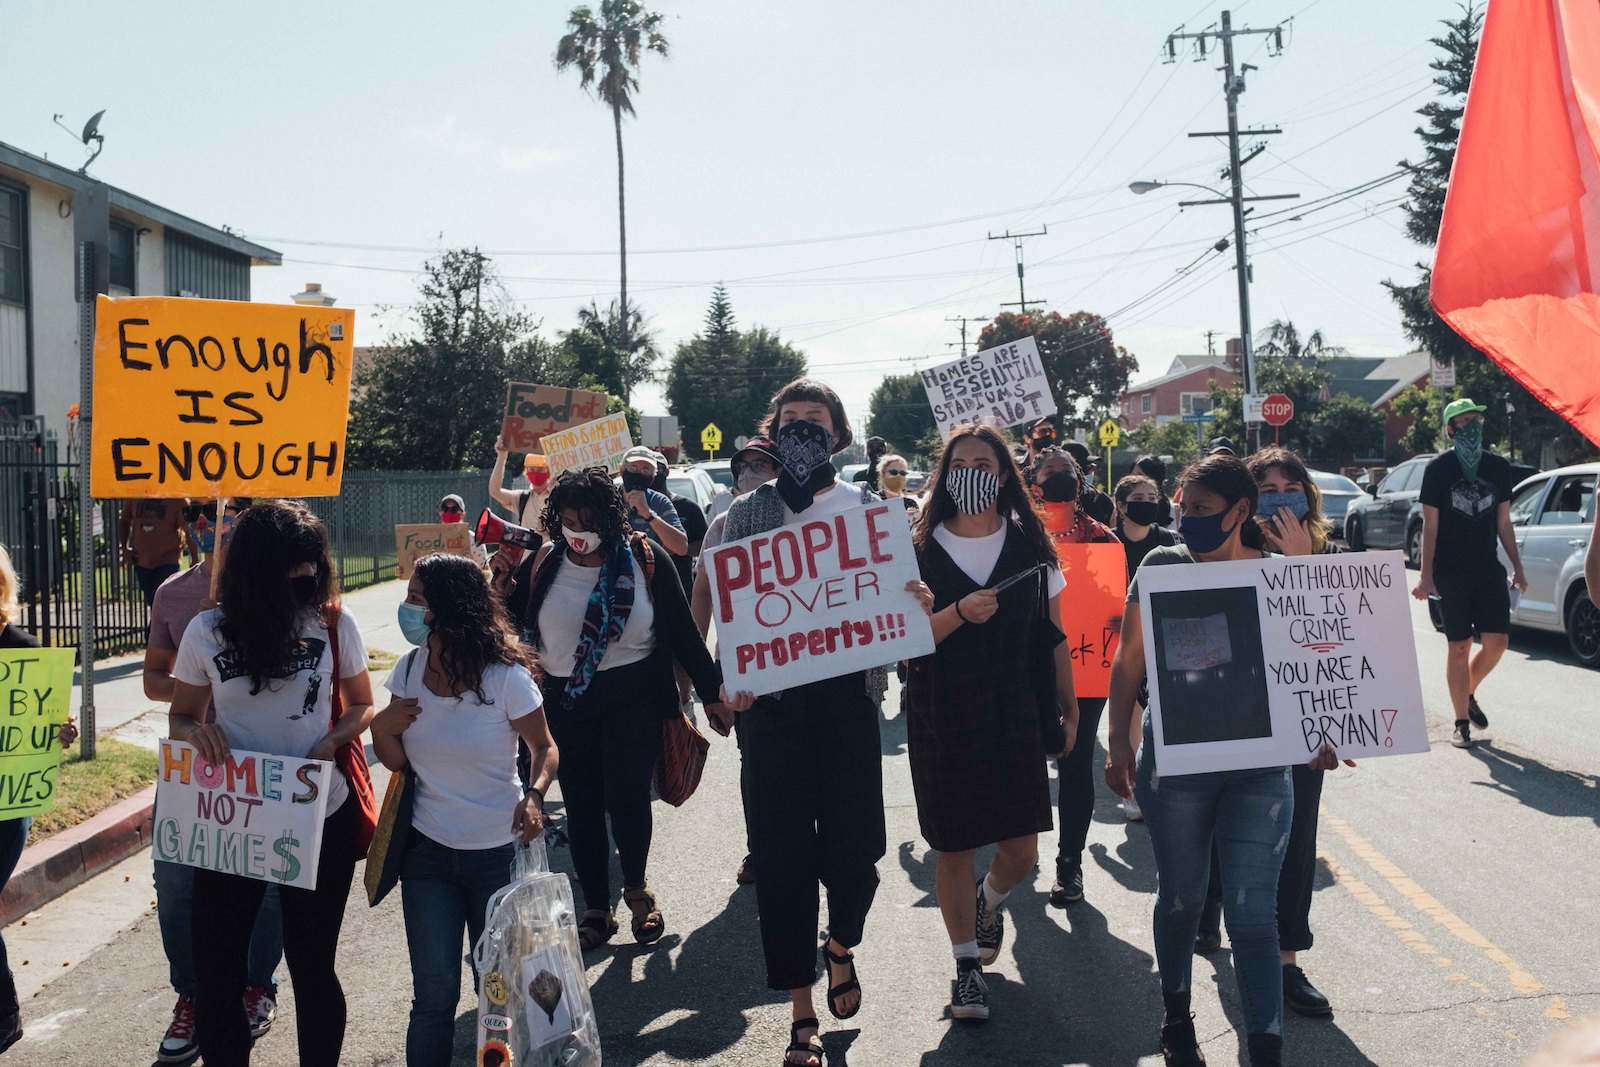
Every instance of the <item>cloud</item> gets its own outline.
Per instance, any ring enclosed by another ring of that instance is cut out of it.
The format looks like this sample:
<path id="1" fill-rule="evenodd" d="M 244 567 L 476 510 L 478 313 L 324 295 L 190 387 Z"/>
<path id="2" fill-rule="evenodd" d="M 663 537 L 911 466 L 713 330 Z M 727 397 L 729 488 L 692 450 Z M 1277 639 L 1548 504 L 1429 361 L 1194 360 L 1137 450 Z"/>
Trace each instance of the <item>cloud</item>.
<path id="1" fill-rule="evenodd" d="M 447 115 L 431 128 L 414 128 L 409 132 L 413 138 L 423 141 L 440 151 L 476 167 L 489 168 L 508 173 L 526 174 L 548 171 L 565 162 L 569 157 L 566 151 L 535 143 L 520 144 L 511 139 L 492 139 L 475 131 L 459 128 L 455 115 Z"/>

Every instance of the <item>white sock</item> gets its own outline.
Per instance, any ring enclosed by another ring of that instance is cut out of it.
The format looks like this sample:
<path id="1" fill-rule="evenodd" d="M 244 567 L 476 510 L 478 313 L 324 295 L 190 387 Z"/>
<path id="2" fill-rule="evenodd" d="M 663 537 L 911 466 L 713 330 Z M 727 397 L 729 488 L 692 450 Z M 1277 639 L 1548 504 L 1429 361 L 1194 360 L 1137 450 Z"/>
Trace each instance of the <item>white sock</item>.
<path id="1" fill-rule="evenodd" d="M 976 960 L 980 958 L 980 954 L 977 942 L 973 940 L 952 946 L 953 957 L 958 961 L 964 958 Z"/>
<path id="2" fill-rule="evenodd" d="M 1009 891 L 1001 892 L 994 888 L 990 876 L 986 875 L 982 883 L 982 892 L 984 897 L 986 910 L 993 911 L 997 909 L 1009 894 Z"/>

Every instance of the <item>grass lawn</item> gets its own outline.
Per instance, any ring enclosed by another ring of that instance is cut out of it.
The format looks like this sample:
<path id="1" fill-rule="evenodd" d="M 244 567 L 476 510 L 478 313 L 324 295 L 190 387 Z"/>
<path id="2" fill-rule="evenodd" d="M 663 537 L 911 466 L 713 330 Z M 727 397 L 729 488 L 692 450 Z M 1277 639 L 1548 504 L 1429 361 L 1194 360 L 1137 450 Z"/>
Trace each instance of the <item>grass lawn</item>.
<path id="1" fill-rule="evenodd" d="M 399 659 L 398 654 L 380 649 L 368 648 L 368 667 L 369 671 L 387 670 L 393 667 Z"/>
<path id="2" fill-rule="evenodd" d="M 102 738 L 97 741 L 96 760 L 84 762 L 76 745 L 68 751 L 62 762 L 57 783 L 56 803 L 52 809 L 34 818 L 28 841 L 31 845 L 48 836 L 76 825 L 153 783 L 156 777 L 158 756 L 155 751 L 112 739 Z"/>

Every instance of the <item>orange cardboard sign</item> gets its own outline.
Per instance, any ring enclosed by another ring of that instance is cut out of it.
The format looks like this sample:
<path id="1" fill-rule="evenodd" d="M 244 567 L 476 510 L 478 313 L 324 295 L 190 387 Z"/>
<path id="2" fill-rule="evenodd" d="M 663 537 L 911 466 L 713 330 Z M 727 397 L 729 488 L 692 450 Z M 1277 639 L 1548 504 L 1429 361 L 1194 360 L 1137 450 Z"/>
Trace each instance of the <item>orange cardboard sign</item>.
<path id="1" fill-rule="evenodd" d="M 91 438 L 91 489 L 96 497 L 331 496 L 339 493 L 343 470 L 350 387 L 354 314 L 353 310 L 169 297 L 101 297 L 97 298 L 94 373 L 95 418 Z"/>
<path id="2" fill-rule="evenodd" d="M 454 555 L 473 558 L 472 527 L 464 523 L 432 523 L 428 524 L 399 524 L 395 526 L 397 554 L 397 578 L 409 580 L 417 560 L 425 556 L 436 554 Z"/>
<path id="3" fill-rule="evenodd" d="M 520 382 L 508 382 L 501 433 L 508 451 L 530 453 L 544 436 L 598 419 L 605 415 L 609 398 L 605 393 Z"/>
<path id="4" fill-rule="evenodd" d="M 1092 698 L 1108 697 L 1111 668 L 1118 646 L 1127 588 L 1126 551 L 1120 542 L 1105 543 L 1057 544 L 1056 549 L 1067 587 L 1061 596 L 1062 626 L 1072 653 L 1074 685 L 1077 697 Z"/>

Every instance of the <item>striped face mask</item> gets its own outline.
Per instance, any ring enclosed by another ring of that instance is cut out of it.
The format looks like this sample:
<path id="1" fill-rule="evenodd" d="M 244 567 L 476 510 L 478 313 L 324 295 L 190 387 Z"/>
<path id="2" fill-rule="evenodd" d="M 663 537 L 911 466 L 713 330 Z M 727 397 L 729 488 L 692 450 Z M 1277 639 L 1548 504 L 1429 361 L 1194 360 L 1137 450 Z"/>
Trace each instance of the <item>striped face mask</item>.
<path id="1" fill-rule="evenodd" d="M 946 473 L 945 486 L 960 511 L 969 515 L 981 514 L 992 508 L 998 498 L 999 482 L 996 474 L 980 468 L 951 468 Z"/>

